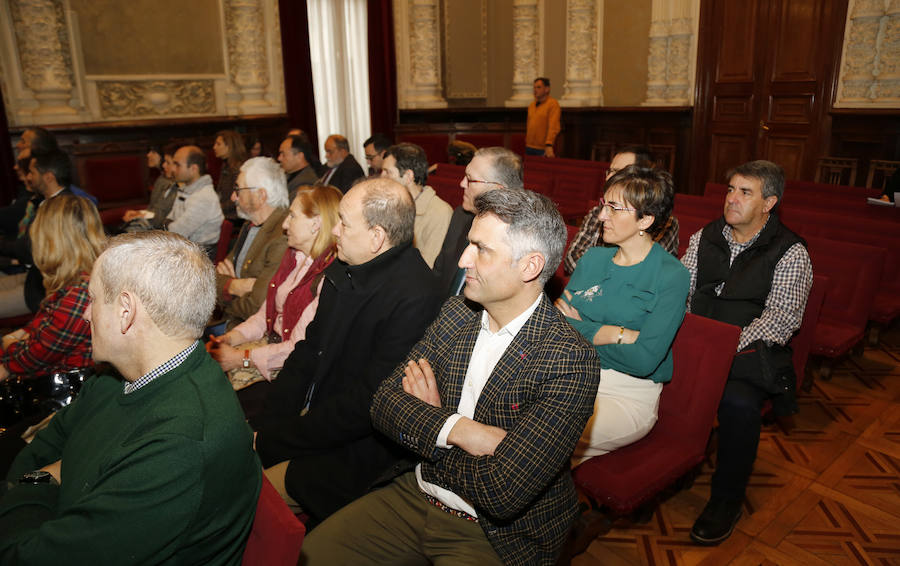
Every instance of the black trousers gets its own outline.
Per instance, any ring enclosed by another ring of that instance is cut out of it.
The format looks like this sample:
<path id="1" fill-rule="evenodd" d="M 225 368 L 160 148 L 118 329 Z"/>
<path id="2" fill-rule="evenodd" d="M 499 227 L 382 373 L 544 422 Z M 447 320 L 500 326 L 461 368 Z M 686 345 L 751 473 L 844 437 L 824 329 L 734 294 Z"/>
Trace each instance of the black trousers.
<path id="1" fill-rule="evenodd" d="M 745 381 L 729 378 L 718 408 L 719 429 L 718 434 L 717 464 L 712 478 L 711 497 L 736 501 L 743 500 L 756 457 L 761 429 L 761 410 L 768 395 L 765 391 Z"/>

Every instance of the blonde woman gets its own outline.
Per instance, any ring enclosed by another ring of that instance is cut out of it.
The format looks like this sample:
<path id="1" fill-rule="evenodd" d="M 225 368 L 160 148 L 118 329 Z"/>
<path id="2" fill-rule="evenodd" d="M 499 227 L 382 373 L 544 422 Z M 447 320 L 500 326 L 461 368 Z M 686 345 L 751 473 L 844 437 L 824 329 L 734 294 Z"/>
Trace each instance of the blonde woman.
<path id="1" fill-rule="evenodd" d="M 42 274 L 46 295 L 37 313 L 27 326 L 2 338 L 2 352 L 0 356 L 0 382 L 11 375 L 36 377 L 86 368 L 92 366 L 90 326 L 83 318 L 84 309 L 89 304 L 88 289 L 89 274 L 105 240 L 101 220 L 94 205 L 86 199 L 72 195 L 60 195 L 44 202 L 39 208 L 30 229 L 33 256 L 35 264 Z"/>
<path id="2" fill-rule="evenodd" d="M 335 258 L 335 238 L 331 230 L 339 221 L 338 210 L 342 192 L 332 186 L 300 187 L 283 225 L 286 232 L 289 246 L 276 273 L 270 282 L 266 299 L 256 313 L 221 337 L 213 337 L 208 345 L 211 354 L 229 374 L 233 387 L 239 390 L 259 380 L 273 380 L 298 341 L 304 339 L 306 327 L 314 317 L 323 280 L 323 271 Z"/>

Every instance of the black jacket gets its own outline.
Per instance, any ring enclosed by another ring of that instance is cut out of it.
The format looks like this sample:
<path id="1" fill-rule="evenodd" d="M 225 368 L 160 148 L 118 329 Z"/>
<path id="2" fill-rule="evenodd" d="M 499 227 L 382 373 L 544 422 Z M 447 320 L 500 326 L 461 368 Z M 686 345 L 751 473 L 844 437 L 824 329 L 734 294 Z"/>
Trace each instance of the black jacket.
<path id="1" fill-rule="evenodd" d="M 325 272 L 325 282 L 315 318 L 308 327 L 305 340 L 298 342 L 272 386 L 262 413 L 250 423 L 258 430 L 257 449 L 264 467 L 291 459 L 286 476 L 286 490 L 315 521 L 320 521 L 344 505 L 364 494 L 372 483 L 404 453 L 402 448 L 374 430 L 369 415 L 372 396 L 379 385 L 405 357 L 412 346 L 420 339 L 440 308 L 441 296 L 434 277 L 418 251 L 410 245 L 390 249 L 364 265 L 350 266 L 336 260 Z"/>

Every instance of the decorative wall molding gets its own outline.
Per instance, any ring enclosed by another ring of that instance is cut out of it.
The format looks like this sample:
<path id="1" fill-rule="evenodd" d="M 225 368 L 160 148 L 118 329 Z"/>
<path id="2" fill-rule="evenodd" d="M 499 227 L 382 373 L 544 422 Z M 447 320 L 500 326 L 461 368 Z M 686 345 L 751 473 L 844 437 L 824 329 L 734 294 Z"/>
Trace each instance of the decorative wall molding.
<path id="1" fill-rule="evenodd" d="M 566 77 L 563 96 L 560 100 L 561 106 L 598 106 L 603 104 L 602 81 L 602 48 L 604 0 L 567 0 L 566 31 Z"/>
<path id="2" fill-rule="evenodd" d="M 73 94 L 74 81 L 67 19 L 62 0 L 10 0 L 9 5 L 19 63 L 19 70 L 25 87 L 29 89 L 37 106 L 32 112 L 34 116 L 49 120 L 67 121 L 77 117 L 77 110 L 69 104 Z"/>
<path id="3" fill-rule="evenodd" d="M 900 108 L 900 0 L 850 0 L 845 31 L 838 91 L 834 107 L 853 108 Z"/>
<path id="4" fill-rule="evenodd" d="M 132 119 L 136 120 L 194 116 L 236 116 L 254 114 L 279 114 L 285 111 L 277 0 L 218 0 L 222 50 L 225 67 L 225 73 L 180 75 L 145 75 L 137 62 L 132 75 L 85 75 L 77 17 L 66 0 L 0 0 L 0 67 L 4 71 L 1 83 L 10 126 Z"/>
<path id="5" fill-rule="evenodd" d="M 535 78 L 544 74 L 543 48 L 544 0 L 513 0 L 513 32 L 514 36 L 513 57 L 513 95 L 504 102 L 506 107 L 527 107 L 533 99 L 533 82 Z"/>
<path id="6" fill-rule="evenodd" d="M 440 13 L 439 0 L 393 0 L 398 89 L 398 108 L 442 108 L 447 106 L 447 102 L 443 95 L 440 48 L 441 44 L 439 20 Z"/>
<path id="7" fill-rule="evenodd" d="M 472 14 L 464 23 L 467 28 L 477 30 L 479 50 L 478 61 L 466 61 L 466 67 L 478 66 L 480 82 L 478 88 L 473 90 L 459 87 L 455 80 L 453 63 L 445 59 L 446 65 L 445 70 L 446 98 L 487 98 L 487 40 L 488 36 L 487 19 L 487 0 L 477 0 L 479 5 L 477 12 Z M 452 12 L 449 8 L 449 4 L 445 2 L 443 13 L 444 28 L 443 41 L 444 53 L 452 53 L 454 45 L 458 44 L 459 40 L 452 35 L 452 25 L 456 23 L 451 16 Z M 478 21 L 473 21 L 477 15 Z M 469 40 L 468 36 L 465 41 Z"/>
<path id="8" fill-rule="evenodd" d="M 138 117 L 153 117 L 177 115 L 215 114 L 216 102 L 214 80 L 160 80 L 146 81 L 137 81 L 97 81 L 96 85 L 102 116 L 107 119 L 116 119 Z"/>
<path id="9" fill-rule="evenodd" d="M 651 23 L 649 39 L 647 95 L 643 106 L 693 106 L 695 76 L 695 70 L 699 16 L 699 0 L 653 0 L 651 11 Z"/>

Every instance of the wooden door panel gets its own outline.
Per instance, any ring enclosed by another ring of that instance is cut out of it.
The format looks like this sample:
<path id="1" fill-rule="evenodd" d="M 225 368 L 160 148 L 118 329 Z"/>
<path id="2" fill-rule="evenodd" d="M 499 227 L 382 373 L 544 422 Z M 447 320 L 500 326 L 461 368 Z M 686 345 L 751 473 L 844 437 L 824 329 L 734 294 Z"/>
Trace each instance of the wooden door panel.
<path id="1" fill-rule="evenodd" d="M 740 95 L 716 95 L 713 99 L 713 107 L 712 118 L 714 122 L 728 122 L 754 120 L 754 98 L 752 94 L 742 94 Z"/>
<path id="2" fill-rule="evenodd" d="M 793 180 L 802 178 L 801 174 L 804 162 L 806 158 L 807 137 L 806 132 L 794 136 L 786 135 L 771 135 L 767 136 L 763 158 L 781 165 L 784 170 L 786 179 Z"/>
<path id="3" fill-rule="evenodd" d="M 822 24 L 823 6 L 822 0 L 784 0 L 779 7 L 771 10 L 769 23 L 774 44 L 771 54 L 769 79 L 774 82 L 787 81 L 816 81 L 821 73 L 822 66 L 817 55 L 822 41 L 822 33 L 825 28 Z"/>
<path id="4" fill-rule="evenodd" d="M 727 171 L 751 159 L 751 147 L 755 141 L 740 132 L 729 133 L 725 132 L 717 132 L 712 134 L 710 141 L 710 167 L 707 179 L 716 182 L 722 182 Z"/>
<path id="5" fill-rule="evenodd" d="M 768 123 L 773 125 L 784 124 L 805 125 L 811 123 L 813 119 L 814 107 L 815 102 L 813 93 L 804 95 L 776 95 L 770 96 L 768 107 L 769 111 L 767 119 Z"/>
<path id="6" fill-rule="evenodd" d="M 715 82 L 719 83 L 740 82 L 752 82 L 755 78 L 757 29 L 756 29 L 758 2 L 754 0 L 750 0 L 743 2 L 722 2 L 718 7 L 720 11 L 717 19 L 720 24 L 717 30 L 719 55 L 717 59 Z"/>

